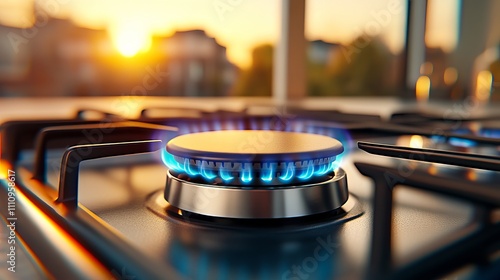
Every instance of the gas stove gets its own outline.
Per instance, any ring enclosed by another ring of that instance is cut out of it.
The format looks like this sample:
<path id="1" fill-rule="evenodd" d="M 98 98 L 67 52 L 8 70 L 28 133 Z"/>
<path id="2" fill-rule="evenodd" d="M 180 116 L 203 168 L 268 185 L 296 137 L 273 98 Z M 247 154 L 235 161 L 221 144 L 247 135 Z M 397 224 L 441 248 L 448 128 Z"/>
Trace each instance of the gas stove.
<path id="1" fill-rule="evenodd" d="M 392 100 L 324 100 L 286 107 L 270 106 L 268 101 L 207 100 L 203 109 L 192 100 L 162 98 L 138 103 L 134 112 L 120 110 L 117 102 L 106 111 L 105 103 L 90 99 L 64 106 L 52 119 L 50 113 L 4 106 L 14 114 L 1 116 L 0 206 L 2 217 L 2 278 L 112 279 L 496 279 L 500 274 L 500 219 L 498 209 L 500 205 L 500 139 L 499 117 L 494 106 L 457 108 L 457 104 L 440 104 L 435 108 Z"/>

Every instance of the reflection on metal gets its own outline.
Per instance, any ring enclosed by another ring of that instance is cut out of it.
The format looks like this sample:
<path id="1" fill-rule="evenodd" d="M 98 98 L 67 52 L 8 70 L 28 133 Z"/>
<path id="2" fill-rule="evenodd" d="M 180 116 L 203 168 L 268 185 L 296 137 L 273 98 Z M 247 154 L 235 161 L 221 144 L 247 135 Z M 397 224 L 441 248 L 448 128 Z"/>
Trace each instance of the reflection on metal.
<path id="1" fill-rule="evenodd" d="M 492 74 L 490 71 L 484 70 L 485 71 L 480 71 L 477 76 L 477 81 L 476 85 L 475 98 L 479 101 L 488 101 L 490 97 L 492 88 L 493 78 Z"/>
<path id="2" fill-rule="evenodd" d="M 420 70 L 420 74 L 423 75 L 431 75 L 433 73 L 434 67 L 432 63 L 430 62 L 426 62 L 422 64 L 421 65 Z"/>
<path id="3" fill-rule="evenodd" d="M 238 186 L 220 186 L 201 184 L 180 179 L 168 172 L 164 197 L 171 205 L 190 212 L 215 217 L 255 219 L 266 219 L 300 217 L 332 211 L 342 206 L 347 200 L 349 196 L 346 175 L 342 169 L 338 169 L 334 176 L 323 182 L 310 184 L 265 188 L 254 188 L 250 187 L 242 188 Z"/>
<path id="4" fill-rule="evenodd" d="M 8 162 L 0 159 L 0 179 L 6 179 L 8 176 L 8 170 L 11 168 Z"/>
<path id="5" fill-rule="evenodd" d="M 433 163 L 431 163 L 428 169 L 429 174 L 433 175 L 437 175 L 438 173 L 439 168 L 439 164 Z"/>
<path id="6" fill-rule="evenodd" d="M 415 92 L 416 90 L 416 98 L 418 102 L 426 102 L 429 100 L 430 86 L 430 81 L 429 77 L 425 76 L 420 76 L 422 77 L 419 77 L 416 83 Z"/>
<path id="7" fill-rule="evenodd" d="M 455 84 L 458 78 L 458 73 L 455 67 L 448 67 L 444 72 L 444 78 L 443 76 L 444 82 L 448 87 L 454 84 Z"/>
<path id="8" fill-rule="evenodd" d="M 476 170 L 472 169 L 470 169 L 466 171 L 466 175 L 467 179 L 472 180 L 470 181 L 474 181 L 477 180 L 478 176 L 477 175 Z"/>
<path id="9" fill-rule="evenodd" d="M 427 143 L 428 139 L 420 135 L 403 135 L 398 137 L 395 144 L 399 146 L 407 146 L 413 148 L 423 148 Z"/>
<path id="10" fill-rule="evenodd" d="M 412 135 L 410 139 L 410 141 L 409 146 L 413 148 L 423 148 L 424 146 L 424 140 L 422 136 L 418 135 Z"/>

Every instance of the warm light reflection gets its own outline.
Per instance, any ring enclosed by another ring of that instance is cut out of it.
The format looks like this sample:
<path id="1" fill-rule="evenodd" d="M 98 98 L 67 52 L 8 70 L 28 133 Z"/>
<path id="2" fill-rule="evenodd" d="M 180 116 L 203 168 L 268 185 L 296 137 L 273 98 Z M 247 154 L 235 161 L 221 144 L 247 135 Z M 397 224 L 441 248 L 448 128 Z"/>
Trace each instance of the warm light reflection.
<path id="1" fill-rule="evenodd" d="M 418 102 L 427 102 L 429 98 L 430 86 L 430 81 L 429 77 L 425 76 L 420 76 L 417 81 L 416 84 L 416 98 Z"/>
<path id="2" fill-rule="evenodd" d="M 456 69 L 452 67 L 448 67 L 444 72 L 444 76 L 443 79 L 445 84 L 449 86 L 455 84 L 458 78 L 458 73 Z"/>
<path id="3" fill-rule="evenodd" d="M 434 67 L 432 63 L 430 62 L 426 62 L 422 64 L 420 68 L 420 74 L 423 75 L 431 75 L 433 73 Z"/>
<path id="4" fill-rule="evenodd" d="M 467 170 L 466 175 L 467 179 L 471 180 L 472 181 L 478 180 L 477 179 L 478 177 L 476 171 L 472 169 L 468 169 L 470 170 Z"/>
<path id="5" fill-rule="evenodd" d="M 60 249 L 61 253 L 71 257 L 72 260 L 79 260 L 79 268 L 75 268 L 77 273 L 85 278 L 94 279 L 101 279 L 104 277 L 110 278 L 111 274 L 92 254 L 58 224 L 35 205 L 32 201 L 28 199 L 22 191 L 16 190 L 16 197 L 22 202 L 23 208 L 27 209 L 30 219 L 30 220 L 33 224 L 33 228 L 39 229 L 38 235 L 48 238 L 48 244 L 61 244 Z"/>
<path id="6" fill-rule="evenodd" d="M 424 140 L 422 136 L 418 135 L 412 135 L 410 139 L 410 141 L 409 146 L 413 148 L 423 148 L 424 144 Z"/>
<path id="7" fill-rule="evenodd" d="M 484 70 L 486 71 L 480 71 L 477 76 L 476 89 L 475 96 L 477 100 L 481 101 L 485 101 L 489 100 L 491 93 L 493 78 L 492 74 L 490 71 Z"/>
<path id="8" fill-rule="evenodd" d="M 407 146 L 413 148 L 423 148 L 426 143 L 427 138 L 424 137 L 420 135 L 404 135 L 398 137 L 395 144 L 399 146 Z"/>
<path id="9" fill-rule="evenodd" d="M 0 179 L 6 179 L 8 176 L 8 170 L 10 169 L 10 165 L 6 161 L 2 160 L 0 160 Z"/>
<path id="10" fill-rule="evenodd" d="M 438 167 L 435 163 L 431 163 L 428 169 L 429 174 L 433 175 L 437 175 L 438 173 Z"/>
<path id="11" fill-rule="evenodd" d="M 117 99 L 116 99 L 114 103 L 112 103 L 116 108 L 120 108 L 119 114 L 125 118 L 135 118 L 139 112 L 140 109 L 143 108 L 144 104 L 144 96 L 136 96 L 130 95 L 132 96 L 123 96 Z"/>
<path id="12" fill-rule="evenodd" d="M 151 37 L 149 33 L 146 28 L 141 28 L 141 24 L 137 25 L 133 22 L 128 22 L 130 23 L 122 24 L 113 29 L 112 34 L 113 41 L 116 47 L 121 54 L 127 57 L 132 57 L 141 51 L 146 51 L 150 49 L 151 43 Z"/>
<path id="13" fill-rule="evenodd" d="M 9 163 L 4 160 L 1 159 L 2 153 L 2 136 L 0 133 L 0 179 L 6 179 L 8 176 L 8 171 L 10 168 L 10 167 Z"/>

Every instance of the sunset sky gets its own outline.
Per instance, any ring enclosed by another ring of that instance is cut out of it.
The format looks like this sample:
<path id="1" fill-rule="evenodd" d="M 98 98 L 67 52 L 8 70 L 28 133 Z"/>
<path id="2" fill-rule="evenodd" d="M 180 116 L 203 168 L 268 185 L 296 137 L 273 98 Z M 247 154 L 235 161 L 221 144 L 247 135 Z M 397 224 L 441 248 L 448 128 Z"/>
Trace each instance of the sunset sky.
<path id="1" fill-rule="evenodd" d="M 229 59 L 241 67 L 249 66 L 251 56 L 251 50 L 257 45 L 264 43 L 275 43 L 279 32 L 281 1 L 257 0 L 176 0 L 144 0 L 140 1 L 108 0 L 39 0 L 38 4 L 56 17 L 69 18 L 79 25 L 92 28 L 108 29 L 114 42 L 119 46 L 135 41 L 136 47 L 144 45 L 152 35 L 172 35 L 176 30 L 203 29 L 211 36 L 215 37 L 220 44 L 226 46 Z M 390 14 L 390 18 L 382 23 L 376 18 L 377 13 L 385 13 L 393 0 L 308 0 L 306 10 L 306 35 L 309 40 L 320 39 L 332 42 L 348 43 L 368 28 L 378 25 L 382 29 L 378 33 L 386 43 L 390 50 L 396 54 L 403 48 L 404 37 L 406 1 L 395 0 L 400 12 Z M 30 25 L 30 14 L 33 0 L 0 0 L 0 23 L 8 25 L 25 27 Z M 433 18 L 433 35 L 426 36 L 426 43 L 446 47 L 454 46 L 448 30 L 440 26 L 448 27 L 450 22 L 456 21 L 451 10 L 441 5 L 435 5 L 441 12 Z M 438 0 L 449 3 L 456 0 Z M 129 48 L 135 47 L 129 44 Z"/>

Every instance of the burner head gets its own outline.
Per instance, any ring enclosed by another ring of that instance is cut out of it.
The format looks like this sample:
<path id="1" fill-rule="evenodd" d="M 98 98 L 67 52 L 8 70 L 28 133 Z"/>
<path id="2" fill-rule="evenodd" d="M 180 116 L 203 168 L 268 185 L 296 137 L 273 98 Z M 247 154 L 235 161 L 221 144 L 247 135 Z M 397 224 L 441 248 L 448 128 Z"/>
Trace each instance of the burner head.
<path id="1" fill-rule="evenodd" d="M 292 132 L 255 130 L 240 130 L 236 131 L 216 131 L 188 134 L 177 137 L 168 142 L 163 158 L 165 162 L 172 172 L 180 178 L 188 178 L 192 181 L 203 183 L 233 185 L 282 185 L 300 183 L 309 183 L 313 181 L 320 181 L 333 177 L 335 157 L 344 151 L 342 144 L 335 139 L 321 135 Z"/>

